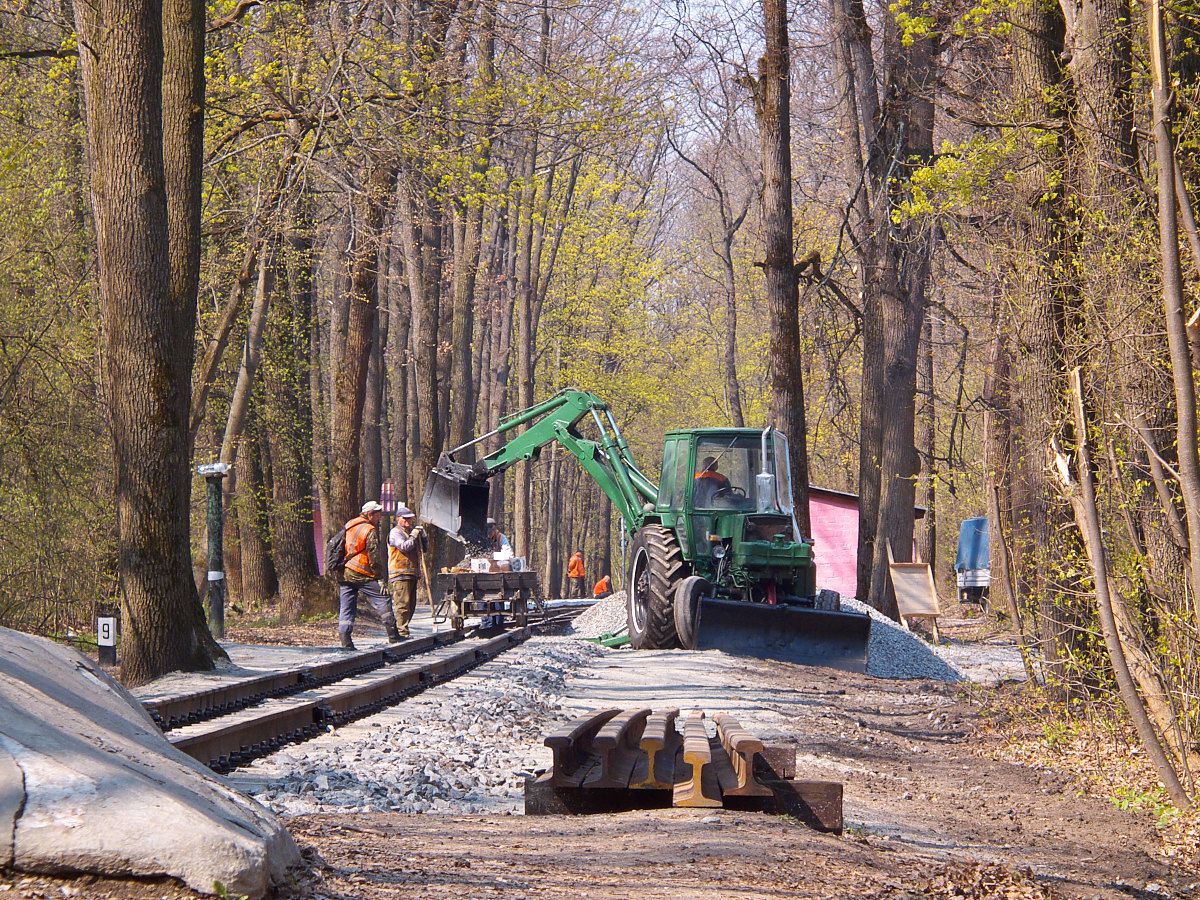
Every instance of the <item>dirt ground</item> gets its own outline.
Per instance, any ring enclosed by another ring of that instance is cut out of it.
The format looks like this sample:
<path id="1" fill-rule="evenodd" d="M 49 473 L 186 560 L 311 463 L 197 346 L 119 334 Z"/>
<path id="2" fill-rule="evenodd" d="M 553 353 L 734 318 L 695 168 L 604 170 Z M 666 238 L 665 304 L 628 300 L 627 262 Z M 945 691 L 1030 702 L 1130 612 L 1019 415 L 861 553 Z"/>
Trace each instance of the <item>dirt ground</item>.
<path id="1" fill-rule="evenodd" d="M 1183 867 L 1170 868 L 1156 856 L 1158 837 L 1151 817 L 1118 809 L 1102 799 L 1077 796 L 1069 776 L 991 759 L 979 706 L 968 702 L 970 688 L 932 683 L 887 681 L 790 665 L 765 665 L 722 658 L 699 660 L 695 654 L 625 654 L 605 656 L 597 672 L 582 673 L 571 696 L 583 708 L 625 698 L 628 706 L 650 705 L 656 695 L 673 704 L 694 699 L 710 708 L 719 697 L 761 732 L 797 745 L 802 777 L 837 779 L 845 784 L 847 833 L 840 837 L 817 834 L 787 820 L 743 813 L 674 810 L 585 817 L 440 817 L 379 814 L 299 817 L 289 824 L 312 856 L 315 866 L 288 894 L 300 897 L 373 898 L 511 895 L 525 897 L 1130 897 L 1200 897 L 1200 875 Z"/>
<path id="2" fill-rule="evenodd" d="M 563 705 L 580 710 L 610 705 L 725 709 L 769 740 L 797 746 L 800 777 L 839 780 L 845 785 L 845 835 L 821 835 L 787 819 L 746 813 L 673 810 L 579 817 L 406 815 L 382 813 L 301 816 L 287 821 L 310 864 L 279 897 L 380 900 L 397 897 L 790 897 L 853 898 L 1200 897 L 1200 846 L 1170 867 L 1160 854 L 1161 843 L 1151 814 L 1119 809 L 1102 797 L 1082 796 L 1072 775 L 1046 765 L 1030 766 L 997 760 L 1003 739 L 990 704 L 980 704 L 975 686 L 887 680 L 798 666 L 750 662 L 716 654 L 608 652 L 569 682 Z M 50 879 L 0 875 L 0 898 L 99 897 L 191 897 L 176 886 Z"/>

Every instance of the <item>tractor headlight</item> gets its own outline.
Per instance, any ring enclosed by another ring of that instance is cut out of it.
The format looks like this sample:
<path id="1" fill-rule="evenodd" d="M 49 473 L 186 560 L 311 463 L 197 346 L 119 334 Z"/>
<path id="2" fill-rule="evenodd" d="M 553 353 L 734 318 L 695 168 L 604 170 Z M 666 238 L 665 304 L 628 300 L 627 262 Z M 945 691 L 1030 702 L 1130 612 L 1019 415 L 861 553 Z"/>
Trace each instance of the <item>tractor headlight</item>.
<path id="1" fill-rule="evenodd" d="M 726 546 L 722 543 L 715 543 L 712 547 L 712 557 L 719 560 L 725 557 L 726 553 Z"/>

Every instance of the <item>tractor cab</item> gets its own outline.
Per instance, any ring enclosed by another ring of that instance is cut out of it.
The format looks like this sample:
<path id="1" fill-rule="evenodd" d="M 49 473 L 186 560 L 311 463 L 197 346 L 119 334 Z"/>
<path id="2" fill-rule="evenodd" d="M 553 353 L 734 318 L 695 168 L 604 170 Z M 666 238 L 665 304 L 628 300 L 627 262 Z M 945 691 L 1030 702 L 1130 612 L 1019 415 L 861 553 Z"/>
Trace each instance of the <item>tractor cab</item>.
<path id="1" fill-rule="evenodd" d="M 656 510 L 666 526 L 674 528 L 686 559 L 690 559 L 694 573 L 705 576 L 714 584 L 729 584 L 731 595 L 743 599 L 776 598 L 809 603 L 816 592 L 811 543 L 801 536 L 794 517 L 787 436 L 769 427 L 762 431 L 751 429 L 704 429 L 672 431 L 665 436 L 662 478 Z"/>

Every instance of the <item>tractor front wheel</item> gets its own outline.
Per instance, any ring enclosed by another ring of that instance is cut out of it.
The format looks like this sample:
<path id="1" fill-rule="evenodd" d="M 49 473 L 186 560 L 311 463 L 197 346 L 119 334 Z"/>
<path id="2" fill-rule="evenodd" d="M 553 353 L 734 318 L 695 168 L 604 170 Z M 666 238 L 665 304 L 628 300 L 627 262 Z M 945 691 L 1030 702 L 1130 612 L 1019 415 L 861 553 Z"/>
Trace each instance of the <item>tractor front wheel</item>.
<path id="1" fill-rule="evenodd" d="M 630 547 L 630 568 L 627 581 L 628 589 L 627 614 L 631 644 L 636 649 L 664 649 L 677 648 L 679 644 L 673 609 L 676 588 L 683 575 L 684 567 L 682 552 L 673 532 L 658 525 L 646 525 L 635 534 Z"/>

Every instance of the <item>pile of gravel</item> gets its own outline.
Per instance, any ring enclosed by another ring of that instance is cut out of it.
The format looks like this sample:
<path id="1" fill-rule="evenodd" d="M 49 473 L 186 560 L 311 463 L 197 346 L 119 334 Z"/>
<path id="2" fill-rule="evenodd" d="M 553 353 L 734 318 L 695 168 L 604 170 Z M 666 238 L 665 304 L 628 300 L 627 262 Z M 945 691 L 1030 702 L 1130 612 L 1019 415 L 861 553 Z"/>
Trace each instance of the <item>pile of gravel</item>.
<path id="1" fill-rule="evenodd" d="M 474 671 L 370 717 L 270 755 L 231 776 L 233 782 L 278 813 L 292 815 L 325 812 L 378 811 L 456 813 L 519 811 L 522 807 L 523 779 L 537 768 L 549 767 L 550 751 L 541 745 L 543 734 L 572 716 L 560 710 L 561 696 L 570 671 L 606 651 L 594 645 L 564 638 L 534 638 Z"/>
<path id="2" fill-rule="evenodd" d="M 868 655 L 867 673 L 875 677 L 897 679 L 928 679 L 949 682 L 966 681 L 962 672 L 942 657 L 918 635 L 907 630 L 877 610 L 855 599 L 842 597 L 841 603 L 843 610 L 868 613 L 872 618 Z"/>
<path id="3" fill-rule="evenodd" d="M 626 608 L 626 591 L 619 591 L 597 603 L 572 621 L 568 634 L 581 638 L 595 638 L 624 629 L 627 625 Z"/>

